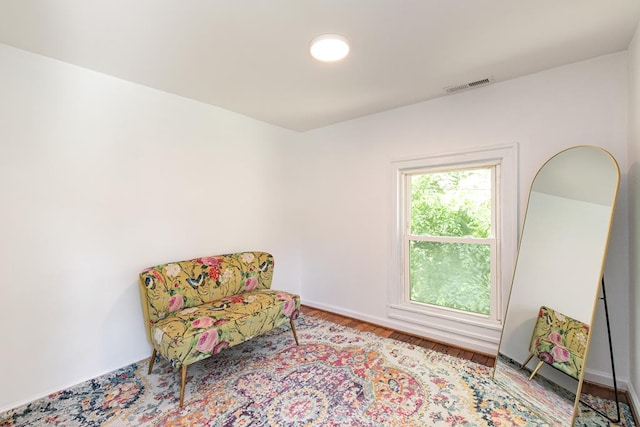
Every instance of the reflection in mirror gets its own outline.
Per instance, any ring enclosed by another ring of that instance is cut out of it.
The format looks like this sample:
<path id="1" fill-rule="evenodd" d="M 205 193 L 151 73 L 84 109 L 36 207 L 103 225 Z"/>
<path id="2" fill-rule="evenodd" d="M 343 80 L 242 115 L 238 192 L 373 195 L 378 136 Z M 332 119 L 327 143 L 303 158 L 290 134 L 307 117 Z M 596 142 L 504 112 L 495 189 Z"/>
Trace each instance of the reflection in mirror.
<path id="1" fill-rule="evenodd" d="M 562 151 L 546 162 L 536 175 L 532 185 L 520 241 L 518 255 L 493 380 L 552 425 L 569 426 L 573 424 L 580 396 L 591 330 L 612 220 L 619 179 L 619 170 L 615 159 L 602 148 L 588 146 L 579 146 Z"/>

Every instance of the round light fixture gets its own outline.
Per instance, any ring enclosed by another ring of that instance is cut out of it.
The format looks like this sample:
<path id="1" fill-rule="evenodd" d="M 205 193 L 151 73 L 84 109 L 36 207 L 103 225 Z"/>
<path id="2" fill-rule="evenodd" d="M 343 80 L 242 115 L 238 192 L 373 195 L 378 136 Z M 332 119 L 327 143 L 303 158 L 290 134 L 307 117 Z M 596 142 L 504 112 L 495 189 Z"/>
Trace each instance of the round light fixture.
<path id="1" fill-rule="evenodd" d="M 346 57 L 349 52 L 349 47 L 348 40 L 343 36 L 336 34 L 324 34 L 314 38 L 311 42 L 310 47 L 310 54 L 317 60 L 325 62 L 332 62 L 340 60 Z"/>

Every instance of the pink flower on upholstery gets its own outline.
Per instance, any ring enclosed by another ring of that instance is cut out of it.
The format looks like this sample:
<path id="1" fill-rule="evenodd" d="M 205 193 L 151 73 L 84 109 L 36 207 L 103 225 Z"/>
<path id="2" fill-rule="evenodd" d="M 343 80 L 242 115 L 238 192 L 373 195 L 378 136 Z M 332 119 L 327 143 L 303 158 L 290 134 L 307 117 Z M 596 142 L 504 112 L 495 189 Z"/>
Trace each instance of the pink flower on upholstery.
<path id="1" fill-rule="evenodd" d="M 570 360 L 570 352 L 566 348 L 559 346 L 555 346 L 552 350 L 552 354 L 555 362 L 566 362 Z"/>
<path id="2" fill-rule="evenodd" d="M 258 285 L 258 280 L 254 277 L 250 277 L 246 279 L 244 289 L 245 287 L 245 291 L 250 291 L 256 289 Z"/>
<path id="3" fill-rule="evenodd" d="M 205 258 L 200 258 L 196 259 L 196 262 L 206 265 L 210 267 L 218 267 L 220 262 L 220 259 L 215 257 L 203 257 Z"/>
<path id="4" fill-rule="evenodd" d="M 168 305 L 168 311 L 170 312 L 174 312 L 179 310 L 182 309 L 184 302 L 183 297 L 181 294 L 177 294 L 172 296 L 169 300 Z"/>
<path id="5" fill-rule="evenodd" d="M 293 299 L 290 295 L 286 294 L 278 294 L 277 296 L 276 294 L 276 299 L 282 300 L 284 301 L 283 310 L 283 314 L 286 316 L 290 317 L 293 313 L 296 307 L 295 301 Z"/>
<path id="6" fill-rule="evenodd" d="M 224 301 L 227 301 L 231 303 L 242 303 L 244 300 L 243 296 L 239 295 L 235 295 L 230 297 L 224 298 Z"/>
<path id="7" fill-rule="evenodd" d="M 292 315 L 295 309 L 295 302 L 291 299 L 284 301 L 283 312 L 283 314 L 288 317 Z"/>
<path id="8" fill-rule="evenodd" d="M 229 319 L 223 318 L 215 321 L 214 326 L 218 326 L 223 324 L 229 322 Z"/>
<path id="9" fill-rule="evenodd" d="M 213 349 L 218 340 L 218 333 L 216 329 L 209 329 L 201 334 L 199 338 L 196 346 L 197 350 L 203 353 L 210 353 Z"/>
<path id="10" fill-rule="evenodd" d="M 299 316 L 299 312 L 300 313 L 298 309 L 294 310 L 290 317 L 291 317 L 292 320 L 296 320 Z"/>
<path id="11" fill-rule="evenodd" d="M 191 326 L 194 328 L 208 328 L 214 325 L 214 320 L 208 317 L 201 317 L 191 322 Z"/>
<path id="12" fill-rule="evenodd" d="M 542 361 L 549 364 L 553 363 L 554 358 L 553 357 L 549 352 L 543 351 L 538 354 L 538 358 Z"/>
<path id="13" fill-rule="evenodd" d="M 225 341 L 223 341 L 219 343 L 213 348 L 212 354 L 217 354 L 221 352 L 224 349 L 229 347 L 229 343 Z"/>
<path id="14" fill-rule="evenodd" d="M 557 345 L 562 345 L 562 337 L 558 332 L 554 331 L 555 332 L 551 332 L 548 337 L 549 341 Z"/>
<path id="15" fill-rule="evenodd" d="M 242 261 L 245 263 L 250 263 L 254 260 L 254 256 L 253 253 L 243 253 L 241 256 Z"/>
<path id="16" fill-rule="evenodd" d="M 166 275 L 169 277 L 177 277 L 181 270 L 180 266 L 177 264 L 170 264 L 165 267 Z"/>

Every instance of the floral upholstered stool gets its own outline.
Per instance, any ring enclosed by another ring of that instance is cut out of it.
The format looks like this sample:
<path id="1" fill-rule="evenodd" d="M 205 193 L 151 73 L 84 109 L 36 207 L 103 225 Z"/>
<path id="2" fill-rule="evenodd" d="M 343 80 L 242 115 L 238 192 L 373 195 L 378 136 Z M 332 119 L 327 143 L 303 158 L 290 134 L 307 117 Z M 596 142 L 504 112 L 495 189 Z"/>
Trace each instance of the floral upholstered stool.
<path id="1" fill-rule="evenodd" d="M 528 380 L 531 380 L 545 363 L 578 380 L 583 368 L 587 339 L 589 332 L 589 325 L 564 315 L 547 307 L 542 306 L 539 311 L 529 348 L 530 354 L 522 365 L 523 369 L 535 355 L 539 361 Z"/>

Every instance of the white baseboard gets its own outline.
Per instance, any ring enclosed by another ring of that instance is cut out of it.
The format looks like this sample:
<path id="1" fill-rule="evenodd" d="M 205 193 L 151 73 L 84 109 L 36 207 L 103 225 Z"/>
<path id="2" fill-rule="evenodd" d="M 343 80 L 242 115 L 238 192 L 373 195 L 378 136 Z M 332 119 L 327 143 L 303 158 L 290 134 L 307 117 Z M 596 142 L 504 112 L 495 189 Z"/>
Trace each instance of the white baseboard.
<path id="1" fill-rule="evenodd" d="M 435 329 L 413 324 L 409 322 L 404 322 L 391 319 L 384 317 L 373 316 L 335 306 L 314 302 L 303 298 L 303 304 L 310 307 L 341 315 L 410 334 L 420 336 L 437 341 L 450 344 L 468 350 L 489 355 L 495 355 L 497 352 L 497 343 L 488 342 L 442 331 Z"/>
<path id="2" fill-rule="evenodd" d="M 606 372 L 603 372 L 587 368 L 585 371 L 585 381 L 613 388 L 613 380 L 611 374 Z M 629 381 L 625 378 L 617 378 L 617 386 L 619 390 L 627 391 L 629 386 Z"/>
<path id="3" fill-rule="evenodd" d="M 637 411 L 640 410 L 640 401 L 636 392 L 635 391 L 631 382 L 628 382 L 627 387 L 627 394 L 631 406 L 632 412 L 635 418 L 638 413 Z"/>

